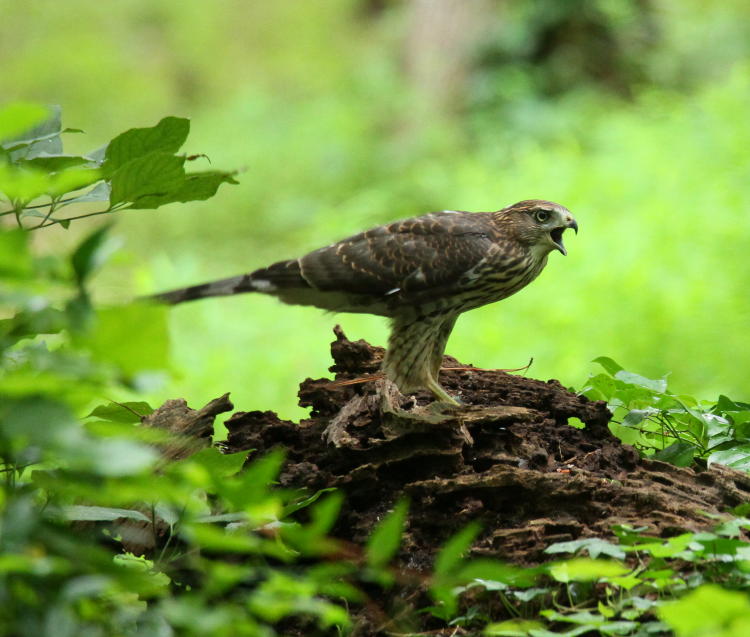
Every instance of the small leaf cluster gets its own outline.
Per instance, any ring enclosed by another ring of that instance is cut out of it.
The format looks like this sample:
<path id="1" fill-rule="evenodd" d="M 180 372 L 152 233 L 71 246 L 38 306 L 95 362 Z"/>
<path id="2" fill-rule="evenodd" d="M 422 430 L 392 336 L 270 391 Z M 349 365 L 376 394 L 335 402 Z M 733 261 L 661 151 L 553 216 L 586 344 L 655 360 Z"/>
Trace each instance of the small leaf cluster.
<path id="1" fill-rule="evenodd" d="M 644 535 L 645 528 L 636 529 L 622 525 L 613 527 L 617 542 L 591 538 L 553 544 L 546 549 L 547 554 L 589 554 L 548 567 L 548 573 L 559 586 L 547 585 L 520 591 L 511 587 L 495 585 L 486 589 L 501 591 L 511 619 L 488 624 L 483 631 L 488 635 L 543 637 L 593 634 L 635 636 L 657 635 L 742 637 L 746 633 L 750 619 L 750 543 L 740 538 L 742 531 L 750 528 L 750 520 L 740 517 L 718 524 L 712 532 L 686 533 L 667 539 Z"/>
<path id="2" fill-rule="evenodd" d="M 190 123 L 186 118 L 166 117 L 152 127 L 131 129 L 116 137 L 106 145 L 83 155 L 66 154 L 63 150 L 63 134 L 82 133 L 80 129 L 62 128 L 60 107 L 46 108 L 31 104 L 16 103 L 0 109 L 0 216 L 13 215 L 19 228 L 36 229 L 58 224 L 66 228 L 76 219 L 112 213 L 118 210 L 157 208 L 168 203 L 204 200 L 213 197 L 222 183 L 237 183 L 232 172 L 212 170 L 187 172 L 184 166 L 205 156 L 177 154 L 189 135 Z M 92 203 L 99 206 L 93 210 L 87 209 Z"/>
<path id="3" fill-rule="evenodd" d="M 750 470 L 750 404 L 733 400 L 723 395 L 713 402 L 699 400 L 691 396 L 678 394 L 669 391 L 666 378 L 650 379 L 625 370 L 611 358 L 601 357 L 594 360 L 605 370 L 601 373 L 591 376 L 581 392 L 591 400 L 605 400 L 614 416 L 609 429 L 624 442 L 633 445 L 651 458 L 680 466 L 689 466 L 695 462 L 703 464 L 719 463 L 741 470 Z"/>

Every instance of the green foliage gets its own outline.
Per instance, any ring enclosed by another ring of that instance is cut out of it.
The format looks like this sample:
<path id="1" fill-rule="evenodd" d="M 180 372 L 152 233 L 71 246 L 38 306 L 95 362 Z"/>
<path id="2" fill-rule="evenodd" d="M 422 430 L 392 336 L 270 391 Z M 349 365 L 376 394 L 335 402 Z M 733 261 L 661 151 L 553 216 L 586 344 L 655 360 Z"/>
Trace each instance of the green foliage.
<path id="1" fill-rule="evenodd" d="M 687 595 L 679 600 L 663 606 L 658 610 L 659 617 L 674 630 L 676 637 L 742 637 L 750 632 L 750 600 L 747 594 L 726 590 L 714 585 L 705 585 Z"/>
<path id="2" fill-rule="evenodd" d="M 48 113 L 34 105 L 12 104 L 0 110 L 0 132 L 8 130 L 10 134 L 0 135 L 0 196 L 0 204 L 7 203 L 6 209 L 0 209 L 0 215 L 15 215 L 18 226 L 36 229 L 57 224 L 67 228 L 72 220 L 128 209 L 157 208 L 168 203 L 202 200 L 212 197 L 222 183 L 236 184 L 234 173 L 214 171 L 186 173 L 184 166 L 187 161 L 193 161 L 201 156 L 175 155 L 187 139 L 190 127 L 187 118 L 165 117 L 155 127 L 131 129 L 114 138 L 106 147 L 83 155 L 68 155 L 63 152 L 62 133 L 82 132 L 74 129 L 62 129 L 60 108 L 55 106 Z M 91 261 L 100 250 L 107 229 L 102 228 L 79 247 L 81 251 L 73 256 L 73 264 L 77 274 L 82 276 L 82 269 L 97 265 Z M 108 205 L 101 210 L 79 214 L 62 214 L 58 211 L 66 206 L 100 201 Z M 43 196 L 51 200 L 46 204 L 31 204 Z M 30 225 L 27 221 L 34 218 L 42 220 Z M 29 121 L 37 124 L 28 130 Z"/>
<path id="3" fill-rule="evenodd" d="M 63 192 L 51 193 L 50 184 L 73 183 L 66 175 L 84 163 L 61 154 L 59 114 L 40 122 L 47 109 L 16 105 L 0 113 L 0 132 L 16 137 L 4 144 L 2 185 L 19 227 L 0 229 L 0 463 L 4 479 L 0 493 L 0 635 L 161 634 L 272 635 L 272 625 L 291 615 L 309 618 L 323 629 L 350 623 L 345 608 L 322 597 L 334 593 L 337 599 L 358 599 L 358 590 L 346 581 L 353 568 L 332 575 L 273 565 L 292 564 L 300 553 L 319 555 L 336 546 L 325 538 L 336 519 L 342 496 L 290 492 L 272 488 L 284 458 L 281 450 L 253 460 L 246 468 L 247 454 L 226 455 L 209 448 L 165 467 L 158 450 L 169 441 L 164 432 L 136 426 L 154 410 L 146 401 L 132 400 L 133 390 L 151 386 L 167 371 L 168 340 L 164 309 L 138 303 L 110 308 L 95 307 L 91 302 L 90 281 L 115 248 L 110 224 L 90 230 L 70 249 L 46 254 L 32 248 L 29 230 L 74 219 L 56 216 Z M 154 128 L 130 130 L 112 141 L 105 152 L 83 158 L 103 181 L 93 189 L 122 195 L 107 210 L 156 205 L 182 198 L 190 187 L 210 197 L 216 187 L 205 189 L 206 177 L 183 174 L 184 157 L 169 156 L 179 177 L 156 175 L 140 168 L 179 150 L 188 132 L 187 120 L 166 117 Z M 39 215 L 29 202 L 44 192 L 51 198 L 41 223 L 29 226 L 25 220 Z M 156 525 L 166 537 L 155 546 L 134 531 Z M 312 521 L 306 524 L 281 517 L 309 508 Z M 142 546 L 135 555 L 125 547 Z M 105 395 L 124 399 L 102 402 Z M 275 529 L 285 527 L 284 539 Z M 241 566 L 231 558 L 241 555 Z"/>
<path id="4" fill-rule="evenodd" d="M 715 402 L 701 401 L 691 396 L 676 394 L 668 390 L 666 379 L 650 379 L 625 370 L 611 358 L 599 357 L 594 361 L 603 367 L 604 372 L 590 377 L 581 393 L 592 399 L 606 401 L 614 416 L 610 426 L 611 431 L 626 443 L 633 445 L 651 458 L 680 466 L 688 466 L 697 461 L 709 464 L 716 462 L 742 470 L 750 470 L 750 404 L 734 401 L 722 394 Z"/>
<path id="5" fill-rule="evenodd" d="M 643 529 L 620 527 L 613 529 L 620 543 L 611 543 L 598 539 L 559 543 L 548 547 L 547 554 L 574 553 L 586 550 L 592 555 L 604 554 L 612 556 L 612 561 L 579 557 L 546 565 L 542 571 L 548 576 L 542 587 L 522 590 L 503 584 L 482 582 L 486 592 L 500 597 L 512 618 L 506 621 L 486 624 L 484 634 L 534 637 L 569 636 L 589 634 L 636 636 L 673 634 L 679 636 L 745 635 L 750 614 L 750 581 L 746 562 L 750 554 L 750 543 L 740 538 L 742 529 L 750 527 L 750 521 L 739 518 L 717 525 L 713 532 L 687 533 L 666 540 L 643 535 Z"/>

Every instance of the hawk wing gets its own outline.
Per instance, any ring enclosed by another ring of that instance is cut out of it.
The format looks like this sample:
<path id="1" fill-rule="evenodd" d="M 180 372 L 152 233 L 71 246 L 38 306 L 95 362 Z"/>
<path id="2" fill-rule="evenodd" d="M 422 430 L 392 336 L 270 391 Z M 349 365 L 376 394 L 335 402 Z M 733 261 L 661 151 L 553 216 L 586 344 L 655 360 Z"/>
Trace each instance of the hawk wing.
<path id="1" fill-rule="evenodd" d="M 490 254 L 495 243 L 489 215 L 485 213 L 451 212 L 439 212 L 425 215 L 374 228 L 308 254 L 299 260 L 302 277 L 317 290 L 380 298 L 390 296 L 395 304 L 408 303 L 460 287 L 467 274 Z"/>
<path id="2" fill-rule="evenodd" d="M 491 213 L 439 212 L 404 220 L 375 228 L 314 251 L 301 258 L 281 261 L 247 274 L 162 293 L 154 297 L 162 302 L 177 303 L 214 296 L 229 295 L 245 292 L 260 292 L 275 296 L 285 303 L 314 306 L 331 311 L 360 312 L 388 315 L 400 307 L 419 304 L 463 288 L 471 279 L 470 272 L 497 249 L 497 231 L 491 226 Z"/>

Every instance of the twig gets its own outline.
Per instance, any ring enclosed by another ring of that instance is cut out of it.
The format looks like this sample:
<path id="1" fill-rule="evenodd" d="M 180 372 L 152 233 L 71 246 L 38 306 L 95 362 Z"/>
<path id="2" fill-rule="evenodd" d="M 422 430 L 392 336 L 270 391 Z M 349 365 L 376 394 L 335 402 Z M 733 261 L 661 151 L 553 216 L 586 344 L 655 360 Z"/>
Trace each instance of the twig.
<path id="1" fill-rule="evenodd" d="M 115 206 L 106 210 L 105 210 L 72 217 L 68 217 L 63 219 L 53 219 L 48 222 L 29 228 L 29 230 L 35 230 L 66 222 L 69 222 L 89 217 L 112 213 L 117 211 L 123 209 L 123 206 Z"/>

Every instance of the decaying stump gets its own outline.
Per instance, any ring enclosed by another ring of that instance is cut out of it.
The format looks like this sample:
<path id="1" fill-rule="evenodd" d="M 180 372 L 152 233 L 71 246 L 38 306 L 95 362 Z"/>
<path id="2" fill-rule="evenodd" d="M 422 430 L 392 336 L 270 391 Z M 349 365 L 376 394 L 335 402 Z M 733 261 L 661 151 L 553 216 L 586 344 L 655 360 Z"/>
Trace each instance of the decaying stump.
<path id="1" fill-rule="evenodd" d="M 610 415 L 605 405 L 571 393 L 555 380 L 544 382 L 501 372 L 467 369 L 441 372 L 441 384 L 468 404 L 448 418 L 434 422 L 382 413 L 377 407 L 372 383 L 344 384 L 340 382 L 376 374 L 384 351 L 361 341 L 351 342 L 338 327 L 332 349 L 335 379 L 305 380 L 299 391 L 300 405 L 312 407 L 310 418 L 298 423 L 283 420 L 271 411 L 236 412 L 226 423 L 229 433 L 226 449 L 231 452 L 254 449 L 258 454 L 280 445 L 287 449 L 287 461 L 280 477 L 281 486 L 314 490 L 334 486 L 346 492 L 346 503 L 333 535 L 353 542 L 365 542 L 372 528 L 402 495 L 410 497 L 411 507 L 401 555 L 404 566 L 428 570 L 437 549 L 452 534 L 473 519 L 481 521 L 484 531 L 474 546 L 473 552 L 519 563 L 541 562 L 543 549 L 550 543 L 593 536 L 610 537 L 612 525 L 649 526 L 647 533 L 663 537 L 712 527 L 717 522 L 706 514 L 718 514 L 749 499 L 750 477 L 719 465 L 702 472 L 640 458 L 637 452 L 614 437 L 607 427 Z M 346 406 L 351 410 L 339 448 L 324 441 L 321 436 L 332 419 Z M 582 430 L 567 425 L 572 416 L 586 424 Z M 457 361 L 446 356 L 443 367 L 462 367 Z M 417 396 L 419 407 L 430 403 L 430 395 Z"/>
<path id="2" fill-rule="evenodd" d="M 402 566 L 428 572 L 435 553 L 447 538 L 472 520 L 480 521 L 484 530 L 473 547 L 473 553 L 525 564 L 543 562 L 542 550 L 551 543 L 589 537 L 610 537 L 614 523 L 649 528 L 645 533 L 660 537 L 710 528 L 716 524 L 715 516 L 749 499 L 750 479 L 746 474 L 716 465 L 702 472 L 644 459 L 609 433 L 607 406 L 570 392 L 554 380 L 544 382 L 502 372 L 468 369 L 447 356 L 443 367 L 462 369 L 441 372 L 441 384 L 464 401 L 467 406 L 431 419 L 426 407 L 432 399 L 427 393 L 403 401 L 401 415 L 381 411 L 372 383 L 345 383 L 377 374 L 383 351 L 362 341 L 351 342 L 338 327 L 332 349 L 334 379 L 305 380 L 299 391 L 300 405 L 312 407 L 310 417 L 299 423 L 283 420 L 271 411 L 236 412 L 226 423 L 230 435 L 222 448 L 228 452 L 255 450 L 250 459 L 280 445 L 287 450 L 287 460 L 280 476 L 281 487 L 319 489 L 336 486 L 346 493 L 345 505 L 332 535 L 351 542 L 364 543 L 374 526 L 402 495 L 410 498 L 411 505 L 400 557 Z M 164 463 L 186 456 L 205 445 L 216 415 L 233 407 L 225 395 L 198 411 L 189 410 L 183 401 L 169 401 L 143 423 L 181 433 L 178 442 L 163 450 Z M 145 547 L 159 534 L 128 521 L 122 529 Z M 335 417 L 344 424 L 338 446 L 330 444 L 321 436 Z M 567 423 L 572 416 L 586 424 L 578 430 Z M 421 414 L 417 419 L 409 415 L 410 409 Z M 196 446 L 190 437 L 201 439 Z"/>

